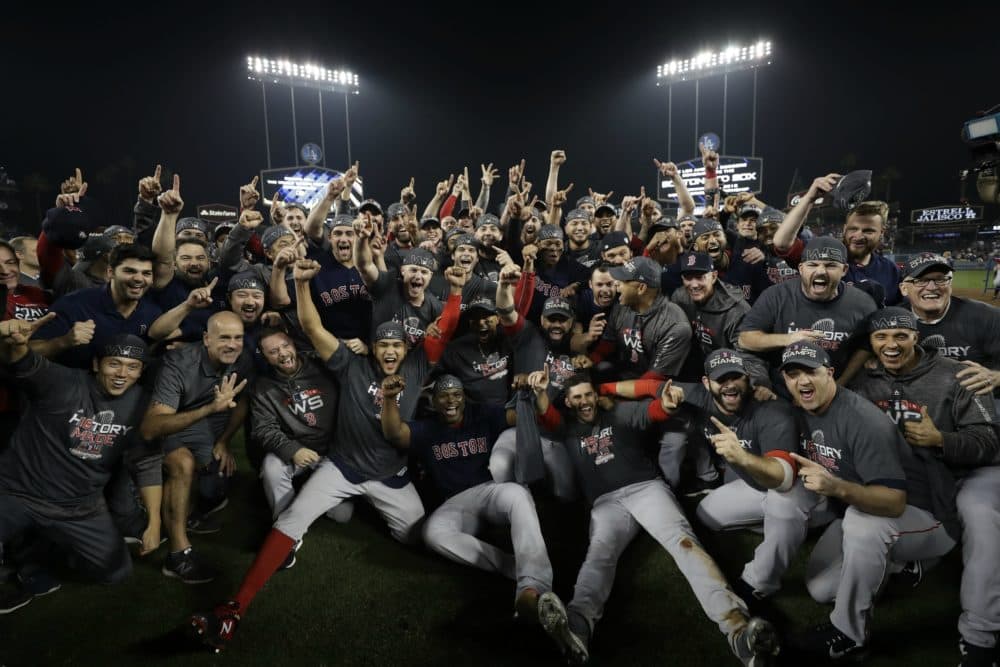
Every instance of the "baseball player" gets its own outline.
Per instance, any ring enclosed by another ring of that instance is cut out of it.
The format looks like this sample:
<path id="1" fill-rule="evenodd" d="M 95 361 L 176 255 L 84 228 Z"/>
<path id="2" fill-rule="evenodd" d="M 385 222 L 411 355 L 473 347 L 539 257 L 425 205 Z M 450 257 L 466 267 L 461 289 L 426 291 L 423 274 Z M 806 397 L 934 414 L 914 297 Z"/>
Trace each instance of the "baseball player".
<path id="1" fill-rule="evenodd" d="M 956 545 L 943 524 L 948 509 L 937 506 L 931 489 L 945 489 L 944 496 L 949 499 L 943 466 L 925 456 L 917 457 L 890 419 L 870 402 L 836 383 L 830 355 L 814 341 L 799 341 L 789 346 L 782 354 L 781 372 L 801 421 L 801 447 L 806 455 L 790 454 L 799 465 L 798 474 L 807 490 L 823 496 L 844 515 L 830 524 L 813 549 L 807 566 L 806 585 L 812 597 L 820 603 L 835 603 L 829 621 L 799 635 L 793 643 L 804 652 L 835 660 L 864 653 L 868 639 L 871 611 L 891 564 L 941 557 Z"/>
<path id="2" fill-rule="evenodd" d="M 290 555 L 314 520 L 347 499 L 364 495 L 384 517 L 394 538 L 406 543 L 416 539 L 415 530 L 425 510 L 408 475 L 405 456 L 383 437 L 380 419 L 385 400 L 381 386 L 384 376 L 401 374 L 409 387 L 420 387 L 430 368 L 437 362 L 458 320 L 461 293 L 466 273 L 456 266 L 447 271 L 453 290 L 441 318 L 442 337 L 425 336 L 422 346 L 408 352 L 403 329 L 398 323 L 385 322 L 376 329 L 371 356 L 356 356 L 325 328 L 309 295 L 309 282 L 321 272 L 320 263 L 309 259 L 296 261 L 294 273 L 298 319 L 321 360 L 341 379 L 335 438 L 336 449 L 320 462 L 290 506 L 279 515 L 233 599 L 217 606 L 211 613 L 197 613 L 190 618 L 192 631 L 208 646 L 219 652 L 230 640 L 253 598 Z M 413 418 L 420 392 L 406 391 L 395 396 L 403 420 Z"/>
<path id="3" fill-rule="evenodd" d="M 977 395 L 961 385 L 956 373 L 963 368 L 961 363 L 940 355 L 936 350 L 923 351 L 918 344 L 918 324 L 913 314 L 901 308 L 885 308 L 871 317 L 870 341 L 879 364 L 855 378 L 852 388 L 884 411 L 894 421 L 918 456 L 925 455 L 942 460 L 958 482 L 957 510 L 960 523 L 964 565 L 960 594 L 963 611 L 958 622 L 963 667 L 987 667 L 996 664 L 996 634 L 1000 629 L 1000 600 L 995 596 L 1000 587 L 1000 576 L 995 565 L 1000 557 L 1000 464 L 1000 448 L 992 399 L 988 396 Z M 949 524 L 953 534 L 959 534 L 958 525 Z"/>
<path id="4" fill-rule="evenodd" d="M 577 290 L 585 284 L 589 276 L 589 270 L 564 253 L 564 233 L 558 225 L 547 224 L 541 228 L 538 235 L 536 268 L 535 295 L 532 308 L 527 317 L 531 322 L 538 322 L 545 299 L 551 296 L 562 296 L 574 302 Z M 523 255 L 529 251 L 522 250 Z"/>
<path id="5" fill-rule="evenodd" d="M 856 333 L 865 318 L 876 309 L 875 303 L 868 295 L 856 288 L 841 283 L 847 268 L 847 251 L 842 243 L 830 237 L 816 237 L 807 244 L 799 268 L 800 280 L 784 282 L 766 290 L 742 320 L 738 342 L 740 349 L 765 354 L 773 370 L 781 363 L 776 356 L 787 346 L 798 341 L 816 341 L 829 352 L 835 370 L 846 382 L 869 355 L 866 351 L 854 350 L 860 338 Z"/>
<path id="6" fill-rule="evenodd" d="M 540 408 L 547 407 L 542 420 L 548 430 L 562 432 L 561 440 L 572 460 L 581 489 L 591 505 L 590 541 L 586 557 L 578 575 L 569 609 L 569 631 L 586 647 L 611 591 L 618 557 L 643 528 L 670 553 L 704 610 L 726 636 L 734 653 L 746 665 L 759 665 L 779 651 L 774 629 L 763 619 L 748 617 L 745 604 L 729 587 L 714 561 L 701 547 L 673 494 L 644 454 L 640 444 L 641 435 L 651 424 L 668 420 L 683 399 L 683 391 L 667 383 L 658 399 L 616 403 L 610 411 L 597 405 L 597 391 L 588 376 L 581 374 L 567 380 L 565 401 L 569 414 L 565 421 L 548 401 L 546 372 L 535 372 L 528 377 Z M 572 651 L 567 656 L 577 665 L 586 660 L 586 652 Z"/>
<path id="7" fill-rule="evenodd" d="M 516 423 L 516 411 L 499 406 L 466 406 L 461 380 L 451 375 L 442 375 L 434 384 L 431 401 L 436 417 L 403 422 L 394 399 L 406 387 L 403 376 L 393 375 L 382 379 L 384 403 L 381 422 L 384 436 L 397 448 L 410 450 L 423 461 L 436 489 L 446 499 L 428 518 L 422 531 L 427 547 L 452 561 L 500 574 L 516 581 L 515 609 L 519 619 L 545 621 L 545 627 L 564 651 L 571 648 L 572 635 L 562 630 L 568 627 L 565 608 L 552 591 L 552 571 L 531 493 L 526 487 L 513 482 L 497 483 L 491 479 L 488 466 L 491 450 L 501 432 Z M 509 527 L 514 553 L 510 554 L 477 538 L 476 534 L 483 523 L 496 524 Z M 543 618 L 540 609 L 555 610 Z"/>
<path id="8" fill-rule="evenodd" d="M 147 398 L 137 383 L 144 367 L 146 347 L 141 339 L 127 335 L 112 336 L 98 353 L 93 372 L 63 367 L 29 351 L 28 338 L 54 314 L 33 322 L 13 319 L 0 322 L 0 359 L 31 400 L 14 434 L 10 447 L 0 458 L 0 546 L 10 546 L 14 538 L 28 530 L 72 550 L 88 575 L 103 583 L 118 583 L 129 577 L 132 565 L 126 546 L 104 503 L 103 490 L 125 449 L 140 445 L 137 426 Z M 149 510 L 149 523 L 142 535 L 141 554 L 149 553 L 160 545 L 160 453 L 143 446 L 143 455 L 135 460 L 141 495 Z M 35 595 L 54 591 L 31 589 L 31 574 L 21 572 L 22 589 L 5 595 L 0 613 L 8 613 L 29 603 Z"/>

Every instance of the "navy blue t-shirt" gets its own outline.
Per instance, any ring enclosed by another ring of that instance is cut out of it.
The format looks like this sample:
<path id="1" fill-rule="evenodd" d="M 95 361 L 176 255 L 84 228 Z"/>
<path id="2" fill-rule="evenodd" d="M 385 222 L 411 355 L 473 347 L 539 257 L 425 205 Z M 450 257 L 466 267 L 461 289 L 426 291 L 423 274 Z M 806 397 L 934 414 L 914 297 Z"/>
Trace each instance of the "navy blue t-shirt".
<path id="1" fill-rule="evenodd" d="M 491 451 L 500 433 L 508 428 L 505 408 L 499 406 L 466 404 L 462 422 L 455 426 L 449 426 L 437 417 L 407 422 L 410 432 L 410 448 L 422 460 L 436 487 L 446 497 L 450 497 L 475 486 L 493 480 L 488 467 Z"/>
<path id="2" fill-rule="evenodd" d="M 340 339 L 368 339 L 371 332 L 372 304 L 369 294 L 357 268 L 348 268 L 336 260 L 328 250 L 310 248 L 307 258 L 317 260 L 322 268 L 310 283 L 310 290 L 324 328 Z M 289 294 L 294 303 L 295 296 L 294 285 L 290 283 Z"/>
<path id="3" fill-rule="evenodd" d="M 212 293 L 213 303 L 210 307 L 196 309 L 190 312 L 181 323 L 180 327 L 182 335 L 181 339 L 187 341 L 200 341 L 203 333 L 206 332 L 208 320 L 213 314 L 226 308 L 226 285 L 220 279 Z M 166 312 L 186 301 L 189 294 L 194 288 L 189 287 L 175 275 L 167 285 L 160 289 L 151 289 L 149 295 L 162 311 Z M 217 274 L 209 272 L 205 286 Z"/>
<path id="4" fill-rule="evenodd" d="M 874 281 L 882 285 L 885 295 L 885 306 L 891 306 L 898 305 L 902 300 L 899 284 L 902 278 L 900 269 L 895 263 L 877 252 L 873 252 L 869 264 L 865 266 L 852 262 L 848 264 L 848 271 L 843 280 L 846 284 L 855 285 L 864 281 Z"/>

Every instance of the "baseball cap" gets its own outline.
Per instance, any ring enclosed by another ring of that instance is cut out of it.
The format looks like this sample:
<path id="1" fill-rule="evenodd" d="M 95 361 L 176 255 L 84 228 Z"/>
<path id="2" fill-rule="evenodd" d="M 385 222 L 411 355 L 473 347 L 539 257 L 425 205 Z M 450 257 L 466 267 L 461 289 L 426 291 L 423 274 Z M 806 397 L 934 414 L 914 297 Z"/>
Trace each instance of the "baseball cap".
<path id="1" fill-rule="evenodd" d="M 885 307 L 871 314 L 868 321 L 868 329 L 869 333 L 885 329 L 909 329 L 914 331 L 918 331 L 916 318 L 912 312 L 903 308 L 897 307 Z"/>
<path id="2" fill-rule="evenodd" d="M 477 297 L 468 304 L 466 311 L 470 313 L 474 310 L 479 310 L 487 312 L 489 314 L 496 314 L 497 311 L 495 303 L 493 300 L 487 297 Z"/>
<path id="3" fill-rule="evenodd" d="M 745 365 L 743 356 L 738 352 L 734 350 L 725 348 L 721 348 L 711 352 L 705 360 L 704 365 L 704 372 L 709 379 L 715 381 L 729 374 L 737 373 L 744 375 L 748 375 Z"/>
<path id="4" fill-rule="evenodd" d="M 662 269 L 655 261 L 646 257 L 636 257 L 622 265 L 610 268 L 609 272 L 614 279 L 621 281 L 637 281 L 653 288 L 659 288 L 660 284 Z"/>
<path id="5" fill-rule="evenodd" d="M 433 393 L 436 394 L 447 390 L 458 389 L 462 390 L 464 388 L 460 379 L 454 375 L 446 374 L 439 377 L 433 386 Z"/>
<path id="6" fill-rule="evenodd" d="M 544 303 L 541 315 L 547 317 L 555 314 L 559 314 L 569 318 L 575 317 L 575 313 L 570 303 L 564 298 L 560 296 L 556 296 L 547 298 Z"/>
<path id="7" fill-rule="evenodd" d="M 441 223 L 439 219 L 433 216 L 429 216 L 421 219 L 419 227 L 422 229 L 426 227 L 431 226 L 441 227 Z"/>
<path id="8" fill-rule="evenodd" d="M 94 214 L 94 204 L 92 199 L 88 197 L 82 197 L 78 204 L 48 209 L 41 228 L 46 234 L 47 239 L 54 244 L 64 248 L 78 249 L 88 240 L 88 236 L 98 225 L 98 219 Z"/>
<path id="9" fill-rule="evenodd" d="M 137 336 L 129 334 L 117 334 L 110 339 L 100 350 L 99 358 L 112 357 L 122 357 L 135 359 L 145 363 L 147 347 L 145 342 Z"/>
<path id="10" fill-rule="evenodd" d="M 658 231 L 669 229 L 678 229 L 679 227 L 678 221 L 673 216 L 664 215 L 650 226 L 650 233 L 654 233 Z"/>
<path id="11" fill-rule="evenodd" d="M 473 234 L 469 233 L 457 228 L 453 228 L 453 230 L 449 230 L 449 241 L 451 236 L 457 237 L 453 246 L 456 248 L 461 245 L 466 245 L 478 249 L 480 244 Z M 450 232 L 455 230 L 457 229 L 459 233 L 454 235 L 451 235 Z"/>
<path id="12" fill-rule="evenodd" d="M 832 366 L 829 357 L 825 350 L 814 342 L 806 341 L 799 341 L 785 348 L 782 354 L 779 370 L 783 370 L 787 367 L 795 365 L 802 366 L 815 369 L 821 366 Z"/>
<path id="13" fill-rule="evenodd" d="M 229 281 L 227 287 L 227 293 L 242 289 L 251 289 L 255 290 L 266 291 L 266 287 L 255 272 L 251 271 L 243 271 L 232 276 Z"/>
<path id="14" fill-rule="evenodd" d="M 405 340 L 403 327 L 400 323 L 392 321 L 387 321 L 379 325 L 376 329 L 373 338 L 373 342 L 381 340 Z"/>
<path id="15" fill-rule="evenodd" d="M 839 240 L 829 236 L 818 236 L 810 240 L 806 245 L 801 258 L 802 262 L 809 261 L 819 261 L 830 260 L 846 264 L 848 256 L 846 248 Z"/>
<path id="16" fill-rule="evenodd" d="M 113 237 L 119 234 L 128 234 L 135 237 L 134 231 L 124 226 L 120 225 L 113 225 L 106 228 L 103 232 L 104 236 Z"/>
<path id="17" fill-rule="evenodd" d="M 755 204 L 751 203 L 745 203 L 739 210 L 738 214 L 740 218 L 751 214 L 759 217 L 763 209 L 759 206 Z"/>
<path id="18" fill-rule="evenodd" d="M 679 225 L 684 222 L 691 222 L 698 223 L 698 218 L 692 214 L 684 214 L 679 216 L 678 216 L 676 220 Z"/>
<path id="19" fill-rule="evenodd" d="M 433 254 L 428 250 L 421 248 L 415 248 L 406 253 L 402 260 L 401 265 L 412 265 L 422 267 L 434 272 L 437 267 L 437 263 Z"/>
<path id="20" fill-rule="evenodd" d="M 584 209 L 580 208 L 574 208 L 566 214 L 565 218 L 567 223 L 571 220 L 578 220 L 576 219 L 584 220 L 589 222 L 592 217 L 590 213 Z"/>
<path id="21" fill-rule="evenodd" d="M 389 206 L 387 210 L 389 220 L 390 219 L 403 216 L 407 215 L 407 209 L 401 202 L 395 202 Z"/>
<path id="22" fill-rule="evenodd" d="M 291 229 L 279 225 L 275 225 L 265 230 L 261 238 L 261 242 L 264 250 L 268 251 L 280 237 L 287 235 L 295 236 Z"/>
<path id="23" fill-rule="evenodd" d="M 353 228 L 354 217 L 348 214 L 337 214 L 333 219 L 331 225 L 331 229 L 337 227 L 345 226 Z"/>
<path id="24" fill-rule="evenodd" d="M 359 207 L 358 212 L 361 213 L 371 211 L 380 215 L 383 214 L 383 210 L 380 204 L 376 200 L 372 199 L 365 199 Z"/>
<path id="25" fill-rule="evenodd" d="M 605 215 L 609 214 L 613 216 L 617 215 L 617 212 L 614 206 L 605 203 L 595 208 L 594 217 L 598 216 Z"/>
<path id="26" fill-rule="evenodd" d="M 178 234 L 183 231 L 190 229 L 194 229 L 200 231 L 207 236 L 208 230 L 207 224 L 199 218 L 195 217 L 185 217 L 177 221 L 175 228 L 175 234 Z"/>
<path id="27" fill-rule="evenodd" d="M 915 278 L 920 276 L 935 268 L 947 272 L 953 271 L 946 258 L 935 253 L 925 252 L 910 258 L 907 263 L 903 278 Z"/>
<path id="28" fill-rule="evenodd" d="M 213 239 L 217 240 L 224 233 L 230 233 L 234 227 L 236 223 L 228 222 L 218 224 L 213 231 Z"/>
<path id="29" fill-rule="evenodd" d="M 851 210 L 861 202 L 867 199 L 871 191 L 872 170 L 855 170 L 842 177 L 830 193 L 830 200 L 835 208 L 843 210 Z"/>
<path id="30" fill-rule="evenodd" d="M 710 218 L 703 218 L 697 221 L 692 231 L 692 239 L 697 239 L 700 235 L 717 231 L 723 231 L 721 224 L 715 220 Z"/>
<path id="31" fill-rule="evenodd" d="M 681 256 L 679 265 L 681 274 L 690 273 L 707 273 L 715 270 L 714 264 L 711 258 L 708 254 L 700 252 L 688 252 Z"/>
<path id="32" fill-rule="evenodd" d="M 628 246 L 629 242 L 628 238 L 624 232 L 620 231 L 611 231 L 602 238 L 600 245 L 601 252 L 605 252 L 613 248 L 621 246 Z"/>
<path id="33" fill-rule="evenodd" d="M 758 217 L 757 222 L 758 227 L 769 224 L 779 224 L 785 219 L 785 214 L 781 211 L 773 207 L 767 206 L 761 212 Z"/>
<path id="34" fill-rule="evenodd" d="M 107 255 L 116 245 L 115 241 L 109 237 L 102 234 L 90 234 L 78 252 L 78 262 L 92 263 Z"/>
<path id="35" fill-rule="evenodd" d="M 578 208 L 583 205 L 588 204 L 596 207 L 596 203 L 592 197 L 588 195 L 584 195 L 577 199 L 575 205 Z"/>
<path id="36" fill-rule="evenodd" d="M 546 224 L 541 227 L 538 234 L 538 242 L 550 239 L 557 239 L 562 240 L 564 237 L 563 230 L 558 225 Z"/>
<path id="37" fill-rule="evenodd" d="M 493 225 L 499 229 L 500 225 L 500 221 L 498 217 L 491 213 L 484 213 L 475 221 L 475 229 L 479 229 L 481 227 L 487 225 Z"/>
<path id="38" fill-rule="evenodd" d="M 533 204 L 534 209 L 540 212 L 546 212 L 548 209 L 547 203 L 540 199 Z"/>

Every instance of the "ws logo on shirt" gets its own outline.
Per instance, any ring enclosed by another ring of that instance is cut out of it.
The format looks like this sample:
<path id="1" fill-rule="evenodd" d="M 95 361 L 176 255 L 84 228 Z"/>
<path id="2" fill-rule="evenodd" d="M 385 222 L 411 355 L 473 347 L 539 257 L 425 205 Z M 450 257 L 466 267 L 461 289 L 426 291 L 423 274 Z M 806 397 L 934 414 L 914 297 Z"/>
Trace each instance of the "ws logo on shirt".
<path id="1" fill-rule="evenodd" d="M 839 471 L 839 462 L 842 458 L 842 454 L 841 450 L 825 444 L 825 436 L 822 430 L 817 430 L 812 433 L 810 437 L 802 439 L 801 444 L 808 458 L 832 472 Z"/>
<path id="2" fill-rule="evenodd" d="M 907 399 L 894 397 L 888 400 L 876 400 L 875 405 L 880 409 L 884 411 L 887 415 L 897 426 L 907 422 L 918 422 L 922 420 L 921 405 Z"/>
<path id="3" fill-rule="evenodd" d="M 285 404 L 295 416 L 299 417 L 308 425 L 314 427 L 317 423 L 315 412 L 324 407 L 324 403 L 321 390 L 316 388 L 312 388 L 295 393 L 284 401 Z"/>
<path id="4" fill-rule="evenodd" d="M 597 433 L 580 438 L 580 449 L 586 451 L 587 455 L 594 456 L 594 465 L 601 465 L 613 460 L 615 456 L 612 451 L 613 445 L 613 427 L 609 426 L 602 429 Z"/>
<path id="5" fill-rule="evenodd" d="M 637 364 L 640 360 L 640 356 L 645 354 L 642 335 L 642 330 L 637 328 L 626 327 L 621 330 L 621 338 L 626 349 L 630 350 L 630 361 Z"/>
<path id="6" fill-rule="evenodd" d="M 75 457 L 85 460 L 98 460 L 103 458 L 103 448 L 114 446 L 118 437 L 127 434 L 133 427 L 114 423 L 115 415 L 114 410 L 104 410 L 92 416 L 85 416 L 85 410 L 74 411 L 67 422 L 72 426 L 70 433 L 70 440 L 72 444 L 69 451 Z"/>

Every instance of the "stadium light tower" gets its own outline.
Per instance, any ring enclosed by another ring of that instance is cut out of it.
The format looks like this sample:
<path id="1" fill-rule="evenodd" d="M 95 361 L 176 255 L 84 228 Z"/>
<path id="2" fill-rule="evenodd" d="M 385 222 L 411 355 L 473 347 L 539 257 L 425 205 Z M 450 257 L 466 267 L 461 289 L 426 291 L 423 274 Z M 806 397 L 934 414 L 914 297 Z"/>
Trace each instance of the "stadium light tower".
<path id="1" fill-rule="evenodd" d="M 357 74 L 345 69 L 331 69 L 311 63 L 295 63 L 286 59 L 275 60 L 257 56 L 247 56 L 246 61 L 247 79 L 260 82 L 264 110 L 265 136 L 268 168 L 271 168 L 271 159 L 266 101 L 266 83 L 288 85 L 291 93 L 291 102 L 294 150 L 297 156 L 299 150 L 295 111 L 295 88 L 309 88 L 317 90 L 320 116 L 320 129 L 324 166 L 326 153 L 323 113 L 323 91 L 344 93 L 347 148 L 348 164 L 352 164 L 351 153 L 349 111 L 349 96 L 359 94 L 359 78 Z"/>
<path id="2" fill-rule="evenodd" d="M 772 64 L 772 42 L 762 40 L 748 46 L 731 45 L 720 51 L 704 50 L 685 60 L 672 60 L 657 67 L 657 86 L 666 85 L 668 89 L 668 140 L 667 159 L 671 160 L 672 122 L 672 84 L 687 81 L 695 81 L 695 137 L 698 141 L 698 121 L 699 83 L 701 79 L 722 75 L 724 79 L 723 118 L 723 135 L 720 150 L 725 146 L 727 119 L 728 85 L 728 74 L 753 69 L 753 102 L 752 107 L 753 121 L 751 156 L 755 154 L 757 92 L 757 73 L 760 68 Z"/>

